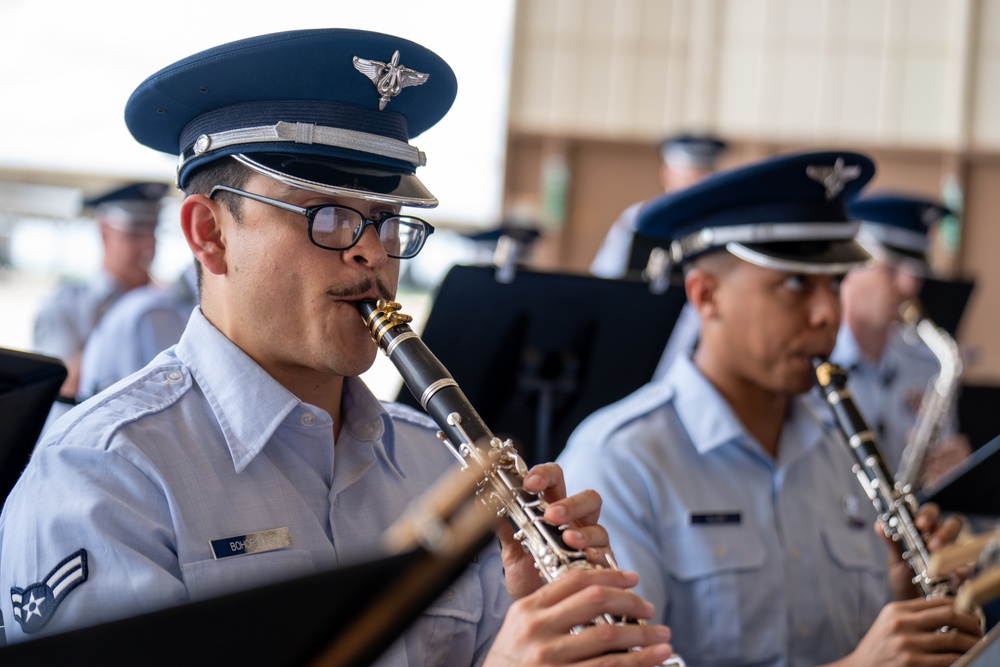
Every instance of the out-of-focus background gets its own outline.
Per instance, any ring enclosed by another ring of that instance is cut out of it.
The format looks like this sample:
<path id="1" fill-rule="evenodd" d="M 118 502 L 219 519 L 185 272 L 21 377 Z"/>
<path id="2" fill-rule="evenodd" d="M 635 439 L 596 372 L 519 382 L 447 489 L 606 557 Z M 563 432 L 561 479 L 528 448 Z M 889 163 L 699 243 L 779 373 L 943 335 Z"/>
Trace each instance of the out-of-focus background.
<path id="1" fill-rule="evenodd" d="M 729 141 L 724 168 L 792 149 L 840 148 L 869 152 L 879 167 L 871 188 L 901 188 L 941 199 L 961 213 L 938 230 L 933 259 L 942 277 L 976 277 L 976 288 L 957 337 L 967 355 L 966 377 L 971 381 L 1000 382 L 1000 336 L 991 308 L 1000 298 L 1000 99 L 1000 0 L 495 0 L 481 4 L 450 0 L 357 2 L 185 0 L 140 7 L 124 0 L 3 1 L 0 13 L 0 347 L 30 350 L 32 322 L 42 299 L 63 275 L 92 275 L 101 260 L 95 223 L 79 215 L 82 199 L 129 180 L 173 181 L 174 159 L 136 144 L 125 128 L 122 112 L 129 93 L 149 74 L 183 57 L 233 39 L 288 29 L 336 26 L 379 30 L 411 38 L 440 53 L 457 72 L 460 93 L 450 115 L 413 143 L 429 155 L 420 177 L 442 202 L 439 208 L 421 214 L 439 228 L 420 257 L 407 263 L 403 291 L 419 320 L 431 305 L 435 287 L 452 264 L 482 261 L 482 248 L 466 236 L 504 223 L 542 231 L 527 260 L 534 269 L 585 273 L 609 225 L 628 204 L 660 194 L 657 144 L 663 136 L 680 131 L 711 132 Z M 167 207 L 161 223 L 154 275 L 167 283 L 191 260 L 175 222 L 176 207 Z M 391 380 L 381 394 L 395 394 Z"/>

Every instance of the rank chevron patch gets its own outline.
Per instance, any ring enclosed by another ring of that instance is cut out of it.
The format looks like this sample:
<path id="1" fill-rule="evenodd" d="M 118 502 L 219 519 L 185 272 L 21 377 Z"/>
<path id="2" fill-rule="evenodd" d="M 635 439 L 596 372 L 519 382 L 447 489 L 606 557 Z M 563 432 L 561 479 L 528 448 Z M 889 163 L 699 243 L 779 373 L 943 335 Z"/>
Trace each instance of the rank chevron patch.
<path id="1" fill-rule="evenodd" d="M 80 549 L 63 560 L 48 574 L 43 582 L 32 584 L 23 589 L 16 587 L 11 587 L 11 598 L 14 616 L 24 632 L 29 634 L 39 631 L 50 621 L 56 610 L 69 593 L 88 578 L 87 550 Z"/>

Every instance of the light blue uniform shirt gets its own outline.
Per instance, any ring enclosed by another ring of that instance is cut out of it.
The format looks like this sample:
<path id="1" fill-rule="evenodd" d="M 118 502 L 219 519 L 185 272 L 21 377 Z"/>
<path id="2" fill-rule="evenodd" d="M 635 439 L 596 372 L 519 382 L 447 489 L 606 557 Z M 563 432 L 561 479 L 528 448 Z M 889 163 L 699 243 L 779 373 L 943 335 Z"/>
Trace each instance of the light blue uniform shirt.
<path id="1" fill-rule="evenodd" d="M 82 399 L 90 397 L 145 366 L 160 352 L 177 343 L 198 301 L 195 269 L 191 265 L 171 286 L 147 285 L 131 290 L 118 299 L 95 327 L 84 347 L 81 362 L 78 396 Z"/>
<path id="2" fill-rule="evenodd" d="M 780 438 L 776 461 L 747 434 L 730 407 L 685 355 L 678 356 L 664 378 L 591 415 L 578 427 L 559 459 L 571 492 L 593 487 L 603 496 L 602 520 L 620 567 L 640 574 L 637 593 L 655 605 L 658 620 L 672 626 L 671 644 L 692 666 L 735 665 L 811 666 L 840 658 L 852 651 L 888 599 L 886 549 L 874 531 L 874 511 L 852 471 L 853 459 L 846 446 L 830 434 L 829 409 L 816 394 L 793 399 Z"/>
<path id="3" fill-rule="evenodd" d="M 39 353 L 67 361 L 81 352 L 88 337 L 102 316 L 125 291 L 108 272 L 101 270 L 89 280 L 82 282 L 72 281 L 62 283 L 43 303 L 35 319 L 33 339 L 33 349 Z"/>
<path id="4" fill-rule="evenodd" d="M 590 272 L 595 276 L 607 278 L 623 278 L 627 274 L 633 240 L 637 228 L 639 211 L 645 202 L 637 202 L 625 209 L 610 227 L 590 266 Z"/>
<path id="5" fill-rule="evenodd" d="M 915 425 L 920 405 L 928 385 L 938 374 L 940 367 L 930 350 L 919 340 L 908 342 L 899 326 L 892 329 L 880 360 L 877 365 L 864 358 L 849 326 L 843 323 L 839 331 L 835 349 L 830 359 L 846 369 L 848 374 L 848 386 L 862 415 L 874 431 L 890 470 L 896 473 L 905 447 Z M 957 429 L 956 404 L 942 424 L 940 435 L 945 436 L 955 433 Z"/>
<path id="6" fill-rule="evenodd" d="M 405 507 L 455 462 L 453 456 L 435 436 L 436 427 L 428 418 L 400 405 L 382 405 L 357 378 L 346 380 L 339 440 L 335 448 L 331 415 L 294 397 L 208 322 L 196 308 L 179 343 L 142 370 L 70 411 L 43 440 L 0 515 L 0 591 L 8 641 L 18 641 L 290 577 L 301 576 L 374 558 L 381 532 L 400 517 Z M 509 604 L 498 549 L 494 543 L 386 653 L 380 665 L 467 665 L 482 662 Z M 23 596 L 17 613 L 8 590 L 48 581 L 64 560 L 69 570 L 56 576 L 73 583 L 38 634 L 25 634 L 19 616 L 33 629 L 42 614 Z M 210 542 L 285 527 L 293 546 L 215 560 Z M 84 582 L 71 557 L 86 549 L 87 573 Z"/>

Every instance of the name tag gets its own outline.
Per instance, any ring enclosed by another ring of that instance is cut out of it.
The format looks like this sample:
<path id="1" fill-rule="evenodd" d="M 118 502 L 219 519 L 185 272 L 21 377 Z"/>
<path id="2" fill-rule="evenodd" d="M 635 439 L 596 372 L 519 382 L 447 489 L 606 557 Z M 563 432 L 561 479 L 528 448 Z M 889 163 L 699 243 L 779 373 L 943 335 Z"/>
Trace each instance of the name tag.
<path id="1" fill-rule="evenodd" d="M 293 544 L 288 527 L 284 527 L 247 534 L 217 539 L 210 542 L 213 554 L 216 560 L 229 557 L 271 551 L 291 546 Z"/>
<path id="2" fill-rule="evenodd" d="M 689 522 L 693 525 L 741 524 L 741 512 L 718 512 L 716 513 L 691 513 Z"/>

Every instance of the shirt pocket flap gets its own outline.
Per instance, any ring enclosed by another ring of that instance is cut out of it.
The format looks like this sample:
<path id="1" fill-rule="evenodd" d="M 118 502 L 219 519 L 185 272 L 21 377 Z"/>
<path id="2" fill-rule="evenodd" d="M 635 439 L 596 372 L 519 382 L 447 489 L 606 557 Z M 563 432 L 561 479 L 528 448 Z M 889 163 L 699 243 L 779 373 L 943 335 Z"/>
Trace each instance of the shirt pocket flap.
<path id="1" fill-rule="evenodd" d="M 192 599 L 199 599 L 278 581 L 312 574 L 315 570 L 311 553 L 304 550 L 281 550 L 269 552 L 242 555 L 229 558 L 205 560 L 182 564 L 181 571 L 185 585 Z"/>
<path id="2" fill-rule="evenodd" d="M 882 571 L 888 569 L 884 550 L 877 550 L 877 544 L 867 530 L 859 530 L 826 528 L 822 530 L 824 544 L 833 561 L 845 570 Z"/>
<path id="3" fill-rule="evenodd" d="M 697 526 L 687 525 L 668 532 L 662 545 L 666 570 L 679 581 L 688 581 L 719 573 L 758 569 L 763 566 L 766 555 L 764 547 L 759 538 L 750 528 L 742 526 Z"/>
<path id="4" fill-rule="evenodd" d="M 471 623 L 478 623 L 483 613 L 484 598 L 479 576 L 479 563 L 470 563 L 461 577 L 455 580 L 423 613 L 432 616 L 444 616 Z"/>

